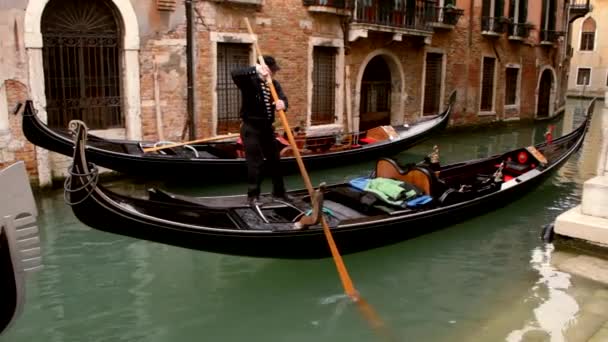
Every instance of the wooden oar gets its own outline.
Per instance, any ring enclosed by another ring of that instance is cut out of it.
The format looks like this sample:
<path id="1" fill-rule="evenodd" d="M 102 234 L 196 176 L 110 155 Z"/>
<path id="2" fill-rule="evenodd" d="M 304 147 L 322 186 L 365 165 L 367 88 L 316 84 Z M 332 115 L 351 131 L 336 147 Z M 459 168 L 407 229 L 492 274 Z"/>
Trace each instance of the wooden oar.
<path id="1" fill-rule="evenodd" d="M 168 148 L 176 147 L 191 144 L 208 142 L 218 140 L 237 137 L 240 135 L 235 133 L 236 134 L 231 134 L 221 135 L 213 137 L 199 139 L 185 142 L 169 144 L 161 146 L 148 148 L 143 149 L 144 152 L 152 152 Z"/>

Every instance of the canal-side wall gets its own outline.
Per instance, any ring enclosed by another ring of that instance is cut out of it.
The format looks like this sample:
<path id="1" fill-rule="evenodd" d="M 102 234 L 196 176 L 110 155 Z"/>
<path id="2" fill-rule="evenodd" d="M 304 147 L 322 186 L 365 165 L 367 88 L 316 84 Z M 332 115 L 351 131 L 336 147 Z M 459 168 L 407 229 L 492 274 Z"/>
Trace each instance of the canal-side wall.
<path id="1" fill-rule="evenodd" d="M 234 0 L 230 1 L 196 1 L 195 34 L 195 121 L 197 138 L 221 134 L 218 124 L 222 104 L 218 99 L 221 77 L 217 72 L 222 47 L 231 44 L 251 44 L 257 38 L 263 51 L 276 56 L 282 69 L 277 76 L 289 98 L 289 117 L 292 125 L 304 124 L 310 130 L 332 126 L 340 129 L 347 124 L 355 131 L 365 115 L 373 115 L 374 110 L 363 110 L 365 72 L 375 57 L 381 57 L 390 70 L 390 124 L 398 124 L 420 119 L 428 98 L 437 98 L 439 108 L 444 107 L 451 90 L 459 90 L 451 124 L 464 126 L 482 123 L 536 118 L 540 108 L 549 117 L 563 105 L 562 78 L 569 65 L 563 53 L 564 39 L 560 37 L 551 42 L 542 40 L 542 2 L 528 1 L 528 20 L 532 27 L 529 36 L 514 39 L 507 33 L 487 32 L 482 29 L 483 2 L 474 0 L 458 0 L 458 6 L 464 13 L 455 26 L 422 33 L 400 29 L 397 33 L 378 30 L 375 24 L 365 26 L 369 34 L 357 35 L 349 30 L 350 17 L 339 11 L 320 11 L 300 0 Z M 182 141 L 187 116 L 186 57 L 186 21 L 183 1 L 165 0 L 97 0 L 111 6 L 118 26 L 120 73 L 117 77 L 121 90 L 120 99 L 124 125 L 95 131 L 96 136 L 136 140 L 146 139 Z M 49 65 L 45 54 L 43 18 L 51 11 L 67 10 L 47 5 L 57 0 L 2 0 L 0 6 L 0 168 L 18 160 L 25 160 L 32 180 L 44 187 L 65 176 L 70 158 L 32 146 L 22 135 L 19 117 L 9 113 L 14 104 L 26 98 L 32 99 L 42 120 L 47 120 L 47 91 L 45 83 Z M 335 70 L 334 122 L 322 125 L 312 124 L 314 52 L 316 48 L 331 48 L 336 51 Z M 427 67 L 428 55 L 441 55 L 439 89 L 426 90 L 426 81 L 433 82 L 434 68 Z M 564 0 L 557 0 L 555 18 L 557 31 L 568 31 L 564 24 Z M 507 86 L 517 83 L 515 103 L 505 103 Z M 519 69 L 517 81 L 508 83 L 506 79 L 506 69 Z M 486 70 L 486 92 L 482 91 L 484 80 L 484 60 L 492 60 L 493 72 Z M 255 39 L 248 34 L 243 21 L 248 16 L 256 34 Z M 492 97 L 491 106 L 481 111 L 481 98 Z M 509 16 L 507 5 L 501 13 L 495 13 L 498 17 Z M 348 83 L 345 77 L 347 65 L 351 76 Z M 250 59 L 253 64 L 255 55 L 251 48 Z"/>
<path id="2" fill-rule="evenodd" d="M 602 136 L 602 146 L 600 154 L 597 172 L 597 176 L 586 181 L 583 187 L 582 204 L 562 214 L 556 219 L 555 226 L 555 234 L 579 239 L 608 248 L 608 140 L 608 103 L 604 102 L 604 106 L 601 111 L 600 119 Z"/>

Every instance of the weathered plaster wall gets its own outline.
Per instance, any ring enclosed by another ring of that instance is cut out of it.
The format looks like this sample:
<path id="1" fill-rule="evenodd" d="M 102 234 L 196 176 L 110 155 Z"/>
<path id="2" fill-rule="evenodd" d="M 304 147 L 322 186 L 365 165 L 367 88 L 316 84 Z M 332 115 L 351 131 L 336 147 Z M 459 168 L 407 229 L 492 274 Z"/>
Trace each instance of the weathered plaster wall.
<path id="1" fill-rule="evenodd" d="M 571 71 L 568 83 L 568 92 L 572 95 L 583 95 L 583 90 L 586 96 L 598 96 L 603 97 L 605 92 L 608 88 L 608 49 L 608 22 L 608 1 L 602 0 L 592 0 L 593 10 L 584 17 L 576 20 L 572 26 L 572 40 L 573 54 L 570 67 Z M 596 34 L 594 46 L 594 50 L 590 51 L 580 51 L 582 27 L 583 23 L 587 18 L 594 18 L 596 26 Z M 577 72 L 580 67 L 591 68 L 591 75 L 588 86 L 577 85 Z"/>

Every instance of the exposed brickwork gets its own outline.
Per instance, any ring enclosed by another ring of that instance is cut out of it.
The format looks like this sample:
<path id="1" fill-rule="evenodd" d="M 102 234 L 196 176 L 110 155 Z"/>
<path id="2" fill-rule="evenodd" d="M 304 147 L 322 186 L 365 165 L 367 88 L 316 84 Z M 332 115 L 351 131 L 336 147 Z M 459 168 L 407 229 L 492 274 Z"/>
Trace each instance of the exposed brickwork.
<path id="1" fill-rule="evenodd" d="M 14 80 L 7 80 L 5 83 L 7 99 L 7 104 L 9 111 L 9 118 L 11 134 L 11 145 L 15 150 L 14 152 L 15 160 L 24 160 L 29 175 L 34 180 L 38 173 L 36 159 L 35 146 L 27 141 L 21 128 L 22 114 L 17 115 L 13 115 L 12 111 L 19 102 L 23 103 L 28 99 L 28 95 L 26 86 L 24 83 Z"/>
<path id="2" fill-rule="evenodd" d="M 172 141 L 180 141 L 187 114 L 187 107 L 186 103 L 187 97 L 186 61 L 185 44 L 185 30 L 182 26 L 179 29 L 157 38 L 148 40 L 140 52 L 141 65 L 140 70 L 141 106 L 143 138 L 147 140 L 159 140 L 159 131 L 157 127 L 157 111 L 155 95 L 155 77 L 157 77 L 157 83 L 160 105 L 160 114 L 162 118 L 164 139 Z"/>
<path id="3" fill-rule="evenodd" d="M 210 36 L 215 33 L 247 33 L 242 17 L 249 18 L 264 53 L 274 55 L 283 69 L 275 76 L 281 82 L 290 102 L 289 118 L 292 125 L 306 120 L 308 105 L 309 42 L 311 37 L 343 40 L 346 52 L 345 64 L 350 66 L 353 103 L 356 99 L 357 77 L 371 54 L 380 51 L 394 57 L 403 73 L 403 113 L 398 113 L 408 121 L 419 117 L 421 108 L 424 60 L 426 51 L 442 51 L 446 54 L 445 101 L 453 89 L 459 90 L 452 125 L 465 125 L 514 118 L 534 118 L 538 83 L 541 70 L 549 65 L 558 77 L 563 73 L 559 68 L 558 52 L 561 47 L 542 47 L 538 45 L 539 29 L 535 28 L 529 38 L 523 42 L 508 41 L 506 33 L 495 39 L 482 36 L 480 28 L 481 2 L 476 0 L 471 14 L 466 4 L 465 13 L 454 30 L 437 30 L 431 38 L 430 46 L 420 37 L 404 35 L 402 41 L 393 40 L 390 33 L 370 32 L 368 37 L 351 42 L 345 40 L 340 15 L 309 12 L 300 0 L 264 0 L 262 5 L 242 4 L 225 1 L 218 2 L 198 1 L 197 35 L 196 104 L 197 138 L 213 135 L 213 99 L 215 92 L 213 62 L 215 57 Z M 186 39 L 185 22 L 166 29 L 159 28 L 155 33 L 141 37 L 140 64 L 140 81 L 141 111 L 143 139 L 156 140 L 160 139 L 157 124 L 157 102 L 162 116 L 162 130 L 165 140 L 181 141 L 187 117 Z M 482 56 L 495 56 L 497 64 L 495 106 L 495 115 L 479 116 Z M 521 73 L 520 109 L 504 110 L 505 84 L 505 68 L 508 64 L 519 65 Z M 24 145 L 15 152 L 15 158 L 26 160 L 28 170 L 33 177 L 37 174 L 35 149 L 23 137 L 20 127 L 20 116 L 10 116 L 12 139 Z M 9 81 L 6 88 L 9 108 L 26 97 L 25 88 L 17 82 Z M 156 5 L 151 5 L 152 14 L 145 11 L 136 12 L 137 16 L 151 20 L 158 17 Z M 24 79 L 27 66 L 23 64 L 25 58 L 21 58 L 15 67 L 22 71 L 17 79 Z M 155 95 L 155 77 L 158 77 L 158 100 Z M 556 93 L 558 103 L 563 95 L 559 89 Z M 174 2 L 157 0 L 157 5 Z M 558 1 L 559 12 L 563 8 L 562 1 Z M 166 20 L 172 12 L 164 12 Z M 561 11 L 556 22 L 561 22 Z"/>

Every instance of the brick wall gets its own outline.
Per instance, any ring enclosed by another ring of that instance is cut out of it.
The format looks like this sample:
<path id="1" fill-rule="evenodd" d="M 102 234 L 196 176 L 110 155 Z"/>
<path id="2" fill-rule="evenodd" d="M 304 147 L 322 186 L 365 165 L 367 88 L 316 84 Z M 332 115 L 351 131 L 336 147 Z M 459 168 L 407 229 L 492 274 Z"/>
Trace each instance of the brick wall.
<path id="1" fill-rule="evenodd" d="M 143 135 L 144 140 L 160 140 L 157 122 L 157 114 L 162 117 L 164 140 L 175 141 L 181 141 L 182 132 L 187 118 L 187 90 L 185 40 L 185 26 L 180 26 L 174 31 L 156 38 L 147 40 L 140 53 L 141 64 L 140 69 L 141 111 Z M 155 87 L 158 87 L 158 100 L 155 96 Z M 160 103 L 159 114 L 157 110 L 157 99 Z"/>
<path id="2" fill-rule="evenodd" d="M 481 3 L 476 1 L 471 14 L 466 4 L 467 15 L 463 16 L 454 30 L 436 31 L 429 45 L 425 45 L 422 38 L 404 35 L 402 41 L 394 41 L 390 33 L 370 33 L 368 38 L 361 38 L 353 42 L 344 41 L 346 51 L 345 62 L 351 69 L 352 98 L 355 102 L 356 77 L 370 54 L 381 49 L 395 56 L 404 74 L 403 114 L 407 121 L 419 117 L 422 97 L 422 81 L 425 51 L 433 49 L 446 52 L 445 97 L 454 89 L 459 89 L 452 124 L 461 125 L 513 118 L 532 118 L 535 112 L 537 86 L 540 69 L 549 64 L 559 76 L 557 54 L 559 47 L 542 47 L 537 45 L 538 31 L 533 31 L 530 39 L 522 43 L 509 41 L 504 33 L 498 40 L 482 36 L 480 30 Z M 334 14 L 309 12 L 300 0 L 265 0 L 261 6 L 241 3 L 198 1 L 197 32 L 196 107 L 197 137 L 204 137 L 213 134 L 214 58 L 211 35 L 218 32 L 248 34 L 242 18 L 248 17 L 259 40 L 259 44 L 264 53 L 274 55 L 283 69 L 275 77 L 281 82 L 290 101 L 289 120 L 293 124 L 306 120 L 308 106 L 308 86 L 309 44 L 311 36 L 344 40 L 340 17 Z M 162 117 L 162 130 L 165 140 L 181 141 L 187 115 L 186 42 L 185 22 L 166 29 L 160 28 L 141 37 L 140 64 L 141 114 L 144 139 L 159 140 L 158 114 Z M 481 60 L 484 55 L 497 57 L 496 116 L 479 116 Z M 519 110 L 504 111 L 504 67 L 510 63 L 520 65 L 522 78 Z M 20 127 L 20 117 L 11 116 L 10 120 L 15 159 L 25 160 L 31 176 L 37 175 L 35 149 L 23 138 Z M 8 81 L 6 88 L 9 108 L 26 97 L 26 90 L 20 82 Z M 15 78 L 24 82 L 26 69 L 24 49 L 15 49 L 17 58 L 14 67 L 18 74 Z M 146 18 L 150 13 L 139 11 L 136 15 Z M 473 31 L 469 36 L 469 26 Z"/>
<path id="3" fill-rule="evenodd" d="M 11 137 L 8 148 L 10 152 L 14 153 L 14 161 L 8 161 L 4 164 L 10 164 L 15 161 L 21 160 L 25 161 L 26 169 L 33 180 L 38 175 L 36 160 L 35 146 L 27 141 L 21 128 L 22 114 L 17 115 L 13 115 L 12 111 L 19 102 L 24 103 L 28 98 L 27 88 L 25 84 L 16 80 L 6 80 L 5 83 L 7 100 L 7 104 L 9 111 L 9 118 Z M 7 165 L 0 165 L 2 167 Z"/>

